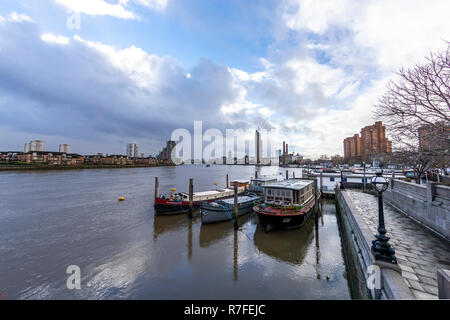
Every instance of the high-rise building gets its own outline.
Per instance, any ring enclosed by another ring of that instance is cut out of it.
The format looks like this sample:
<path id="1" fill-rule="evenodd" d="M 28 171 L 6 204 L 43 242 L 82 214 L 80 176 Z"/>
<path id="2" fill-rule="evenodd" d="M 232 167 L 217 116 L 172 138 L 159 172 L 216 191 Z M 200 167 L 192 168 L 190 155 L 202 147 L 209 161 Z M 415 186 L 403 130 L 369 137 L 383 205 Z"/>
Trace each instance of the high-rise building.
<path id="1" fill-rule="evenodd" d="M 364 127 L 361 131 L 361 155 L 369 155 L 383 153 L 387 153 L 392 152 L 392 143 L 386 137 L 385 132 L 385 128 L 380 120 L 373 125 Z"/>
<path id="2" fill-rule="evenodd" d="M 392 152 L 392 142 L 387 139 L 385 132 L 385 128 L 380 120 L 373 125 L 365 127 L 361 129 L 361 135 L 355 134 L 354 136 L 346 138 L 343 143 L 344 151 L 344 158 L 348 160 L 349 159 L 353 159 L 357 157 L 369 157 L 372 155 L 383 153 L 388 153 Z"/>
<path id="3" fill-rule="evenodd" d="M 353 137 L 349 137 L 344 140 L 344 158 L 348 159 L 356 157 L 361 155 L 361 142 L 360 138 L 358 134 L 355 134 Z"/>
<path id="4" fill-rule="evenodd" d="M 64 153 L 70 154 L 71 150 L 71 146 L 67 144 L 60 144 L 59 147 L 59 152 Z"/>
<path id="5" fill-rule="evenodd" d="M 421 150 L 430 151 L 437 151 L 450 150 L 450 125 L 446 124 L 443 122 L 439 122 L 434 125 L 435 126 L 427 125 L 422 126 L 418 129 L 419 147 Z"/>
<path id="6" fill-rule="evenodd" d="M 262 143 L 261 134 L 259 130 L 256 130 L 255 135 L 255 144 L 256 158 L 256 162 L 259 166 L 262 162 Z"/>
<path id="7" fill-rule="evenodd" d="M 135 143 L 131 143 L 127 144 L 127 157 L 133 158 L 137 158 L 138 156 L 138 145 Z"/>
<path id="8" fill-rule="evenodd" d="M 26 143 L 24 148 L 24 152 L 41 152 L 45 151 L 45 143 L 44 141 L 36 140 L 32 140 L 34 141 L 30 141 L 30 143 Z"/>

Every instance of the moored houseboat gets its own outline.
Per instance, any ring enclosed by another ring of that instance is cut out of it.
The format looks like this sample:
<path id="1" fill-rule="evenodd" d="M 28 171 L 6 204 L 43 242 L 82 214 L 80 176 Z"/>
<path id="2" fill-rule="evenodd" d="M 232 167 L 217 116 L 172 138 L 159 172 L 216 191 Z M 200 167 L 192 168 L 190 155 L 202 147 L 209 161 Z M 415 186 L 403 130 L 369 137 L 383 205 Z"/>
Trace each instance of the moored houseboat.
<path id="1" fill-rule="evenodd" d="M 187 213 L 189 209 L 189 194 L 184 192 L 175 194 L 173 193 L 166 195 L 161 195 L 155 199 L 154 207 L 156 215 L 166 215 Z M 193 207 L 198 208 L 202 201 L 211 201 L 228 198 L 234 196 L 234 189 L 228 188 L 223 188 L 225 189 L 220 189 L 193 193 Z M 245 187 L 238 187 L 238 192 L 241 193 L 245 191 Z"/>
<path id="2" fill-rule="evenodd" d="M 288 179 L 264 186 L 264 202 L 255 206 L 254 209 L 258 216 L 264 231 L 267 232 L 274 228 L 281 229 L 289 229 L 301 227 L 305 223 L 313 209 L 315 204 L 314 187 L 314 181 L 310 180 L 292 179 Z"/>
<path id="3" fill-rule="evenodd" d="M 259 193 L 263 193 L 263 186 L 269 184 L 274 183 L 278 181 L 277 178 L 267 177 L 262 177 L 264 178 L 259 178 L 251 179 L 249 187 L 249 191 L 252 192 Z"/>
<path id="4" fill-rule="evenodd" d="M 167 215 L 187 213 L 189 209 L 189 194 L 184 192 L 178 193 L 175 194 L 176 189 L 172 189 L 172 193 L 158 196 L 155 200 L 154 206 L 156 215 Z M 202 201 L 211 201 L 229 198 L 234 196 L 234 188 L 225 188 L 223 189 L 219 189 L 193 193 L 193 208 L 199 208 Z M 230 182 L 230 186 L 238 185 L 238 193 L 240 194 L 249 189 L 248 188 L 249 181 L 243 180 L 234 180 Z"/>
<path id="5" fill-rule="evenodd" d="M 200 207 L 200 211 L 202 224 L 207 224 L 219 222 L 228 221 L 233 219 L 234 207 L 234 197 L 226 199 L 207 202 L 202 202 Z M 238 217 L 252 212 L 254 206 L 262 200 L 262 196 L 254 193 L 247 192 L 237 197 L 238 207 Z"/>

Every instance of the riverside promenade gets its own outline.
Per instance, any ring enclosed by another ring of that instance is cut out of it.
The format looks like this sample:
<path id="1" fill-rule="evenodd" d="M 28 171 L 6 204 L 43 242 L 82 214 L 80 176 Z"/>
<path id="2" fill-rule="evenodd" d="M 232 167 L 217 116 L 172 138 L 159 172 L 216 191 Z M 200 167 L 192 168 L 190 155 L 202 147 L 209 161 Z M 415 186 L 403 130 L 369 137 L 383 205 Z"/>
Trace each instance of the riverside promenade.
<path id="1" fill-rule="evenodd" d="M 385 202 L 384 211 L 387 234 L 391 239 L 390 243 L 394 249 L 401 272 L 397 272 L 403 280 L 406 287 L 400 283 L 394 284 L 395 290 L 403 291 L 403 295 L 386 298 L 438 299 L 437 269 L 450 269 L 450 244 L 448 240 L 431 231 L 423 225 L 410 218 Z M 349 207 L 359 226 L 366 233 L 364 238 L 359 241 L 370 242 L 365 244 L 366 251 L 371 246 L 370 238 L 375 239 L 378 225 L 378 200 L 373 194 L 348 189 L 340 191 L 341 199 L 350 203 Z"/>

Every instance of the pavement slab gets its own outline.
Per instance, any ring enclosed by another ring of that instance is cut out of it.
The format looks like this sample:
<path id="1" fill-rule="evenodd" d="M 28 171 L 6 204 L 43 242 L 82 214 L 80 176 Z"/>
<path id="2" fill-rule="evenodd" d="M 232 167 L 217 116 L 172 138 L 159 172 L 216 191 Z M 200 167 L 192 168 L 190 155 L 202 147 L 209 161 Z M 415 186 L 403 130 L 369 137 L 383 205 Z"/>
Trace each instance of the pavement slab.
<path id="1" fill-rule="evenodd" d="M 437 275 L 437 270 L 441 268 L 446 269 L 450 269 L 450 243 L 407 216 L 385 203 L 384 206 L 384 214 L 387 233 L 387 236 L 391 238 L 390 243 L 396 252 L 398 263 L 402 271 L 402 276 L 407 284 L 411 289 L 414 295 L 418 299 L 438 299 Z M 346 191 L 362 218 L 372 232 L 374 236 L 377 234 L 378 220 L 378 199 L 374 195 L 356 190 L 347 190 Z"/>

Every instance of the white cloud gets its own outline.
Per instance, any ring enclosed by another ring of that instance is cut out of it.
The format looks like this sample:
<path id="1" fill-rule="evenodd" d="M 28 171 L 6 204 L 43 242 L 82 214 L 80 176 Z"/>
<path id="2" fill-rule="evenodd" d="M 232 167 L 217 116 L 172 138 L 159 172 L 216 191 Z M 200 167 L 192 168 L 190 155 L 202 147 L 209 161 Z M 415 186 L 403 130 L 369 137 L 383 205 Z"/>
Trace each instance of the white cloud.
<path id="1" fill-rule="evenodd" d="M 321 64 L 311 58 L 293 58 L 284 63 L 283 67 L 289 70 L 291 75 L 287 80 L 293 85 L 292 88 L 297 94 L 301 94 L 305 92 L 312 83 L 322 87 L 324 95 L 329 97 L 335 95 L 347 80 L 347 77 L 343 71 L 339 69 L 333 68 L 327 65 Z"/>
<path id="2" fill-rule="evenodd" d="M 345 24 L 353 22 L 355 9 L 353 6 L 358 6 L 361 1 L 343 0 L 289 0 L 285 2 L 283 17 L 287 26 L 292 29 L 299 30 L 304 29 L 321 34 L 325 32 L 328 28 L 334 24 Z"/>
<path id="3" fill-rule="evenodd" d="M 133 2 L 139 5 L 144 6 L 153 10 L 162 11 L 165 9 L 168 3 L 168 0 L 120 0 L 120 4 L 126 5 L 131 2 Z"/>
<path id="4" fill-rule="evenodd" d="M 61 45 L 65 45 L 69 43 L 69 39 L 67 37 L 56 35 L 49 33 L 45 33 L 41 35 L 41 40 L 48 43 L 52 43 Z"/>
<path id="5" fill-rule="evenodd" d="M 90 15 L 107 15 L 123 19 L 137 19 L 137 17 L 132 11 L 126 10 L 120 2 L 116 4 L 112 4 L 107 2 L 103 0 L 79 0 L 75 1 L 69 0 L 53 0 L 60 4 L 65 6 L 68 10 L 85 14 Z"/>
<path id="6" fill-rule="evenodd" d="M 374 122 L 372 110 L 373 106 L 384 92 L 386 83 L 400 67 L 408 68 L 418 62 L 422 62 L 429 53 L 445 46 L 444 40 L 450 40 L 450 20 L 447 15 L 450 10 L 450 2 L 446 0 L 427 1 L 423 0 L 369 0 L 365 1 L 353 0 L 286 0 L 282 6 L 282 22 L 286 28 L 285 32 L 294 32 L 298 40 L 298 48 L 288 50 L 288 56 L 275 68 L 280 72 L 282 65 L 297 71 L 289 77 L 279 76 L 285 81 L 291 79 L 298 96 L 304 98 L 301 103 L 314 107 L 307 95 L 311 88 L 310 84 L 314 84 L 322 90 L 328 98 L 323 103 L 307 121 L 297 121 L 296 132 L 292 131 L 292 139 L 302 142 L 302 146 L 308 155 L 317 156 L 323 153 L 342 153 L 342 139 L 359 132 L 361 128 Z M 290 39 L 295 37 L 284 37 Z"/>
<path id="7" fill-rule="evenodd" d="M 176 73 L 179 67 L 177 62 L 173 59 L 168 57 L 161 57 L 149 54 L 140 48 L 133 46 L 127 48 L 121 49 L 103 44 L 98 42 L 89 41 L 85 40 L 78 36 L 74 36 L 75 40 L 82 42 L 92 48 L 94 48 L 106 56 L 109 60 L 111 64 L 128 75 L 130 79 L 134 80 L 139 87 L 152 91 L 159 89 L 160 80 L 171 71 Z"/>
<path id="8" fill-rule="evenodd" d="M 282 17 L 286 26 L 290 29 L 301 32 L 306 31 L 323 35 L 328 32 L 333 33 L 339 30 L 350 31 L 348 35 L 353 40 L 352 44 L 366 49 L 366 54 L 372 51 L 376 52 L 376 62 L 379 67 L 388 72 L 393 71 L 403 65 L 410 65 L 422 59 L 429 51 L 441 47 L 443 43 L 442 39 L 450 39 L 450 23 L 448 17 L 450 10 L 450 2 L 446 0 L 427 1 L 423 0 L 370 0 L 366 1 L 352 0 L 287 0 L 284 5 Z M 333 48 L 331 51 L 342 55 L 343 52 L 351 52 L 354 48 Z M 349 45 L 341 37 L 334 45 Z M 326 43 L 307 45 L 321 50 L 320 46 L 326 46 Z M 357 51 L 356 55 L 360 55 L 363 51 Z M 360 59 L 354 55 L 349 58 Z"/>
<path id="9" fill-rule="evenodd" d="M 25 22 L 31 22 L 33 21 L 32 18 L 25 14 L 19 14 L 15 12 L 11 12 L 7 19 L 2 18 L 0 21 L 3 19 L 3 21 L 8 20 L 6 21 L 13 22 L 20 22 L 18 23 Z"/>
<path id="10" fill-rule="evenodd" d="M 103 0 L 53 0 L 57 3 L 66 7 L 69 11 L 82 13 L 89 15 L 106 15 L 122 19 L 140 19 L 140 16 L 128 8 L 132 4 L 143 6 L 156 11 L 162 11 L 167 7 L 168 0 L 117 0 L 117 3 L 113 4 Z"/>

